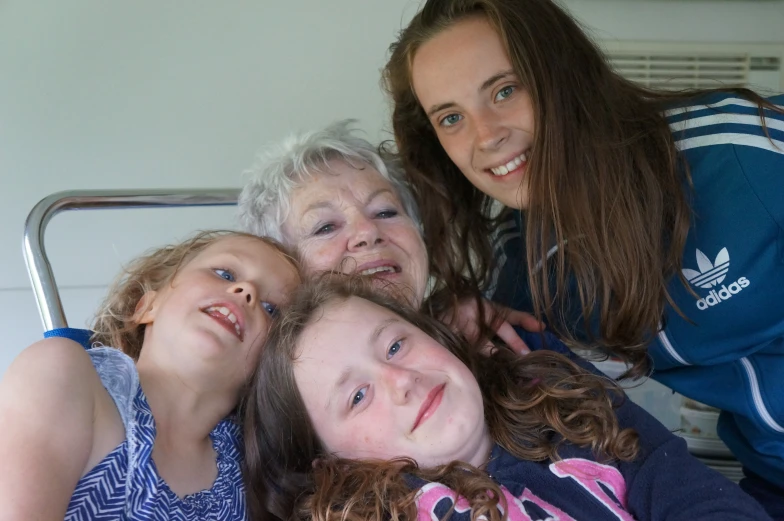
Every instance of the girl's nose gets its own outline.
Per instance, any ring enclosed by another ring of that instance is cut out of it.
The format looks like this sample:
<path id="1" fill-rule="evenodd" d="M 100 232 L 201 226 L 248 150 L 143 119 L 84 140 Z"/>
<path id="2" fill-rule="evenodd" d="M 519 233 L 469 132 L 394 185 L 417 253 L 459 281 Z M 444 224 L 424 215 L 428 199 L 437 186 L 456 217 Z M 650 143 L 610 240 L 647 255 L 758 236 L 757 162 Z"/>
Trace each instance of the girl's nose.
<path id="1" fill-rule="evenodd" d="M 393 366 L 386 366 L 384 378 L 390 391 L 392 402 L 397 405 L 402 405 L 408 402 L 412 391 L 420 380 L 420 374 L 414 370 Z"/>
<path id="2" fill-rule="evenodd" d="M 250 307 L 254 307 L 258 302 L 258 296 L 257 291 L 254 285 L 248 282 L 237 282 L 230 287 L 228 291 L 231 293 L 241 295 Z"/>
<path id="3" fill-rule="evenodd" d="M 494 114 L 484 114 L 479 117 L 476 120 L 477 145 L 481 150 L 488 151 L 494 151 L 501 147 L 507 140 L 509 136 L 509 128 L 499 122 Z"/>

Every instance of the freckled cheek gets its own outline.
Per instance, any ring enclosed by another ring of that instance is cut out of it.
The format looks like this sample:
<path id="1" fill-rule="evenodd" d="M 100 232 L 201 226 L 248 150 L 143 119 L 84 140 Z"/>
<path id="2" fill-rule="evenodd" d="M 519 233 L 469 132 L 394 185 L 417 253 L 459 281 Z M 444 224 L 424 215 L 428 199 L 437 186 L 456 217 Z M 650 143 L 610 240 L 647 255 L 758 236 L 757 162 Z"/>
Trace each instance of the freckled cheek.
<path id="1" fill-rule="evenodd" d="M 389 442 L 389 434 L 388 429 L 374 428 L 368 427 L 360 429 L 350 429 L 349 432 L 336 436 L 337 440 L 336 451 L 349 456 L 362 457 L 367 457 L 369 452 L 376 455 L 383 455 Z M 378 425 L 377 422 L 368 422 L 368 425 Z"/>
<path id="2" fill-rule="evenodd" d="M 426 348 L 421 348 L 416 351 L 420 361 L 415 362 L 422 368 L 428 368 L 439 372 L 448 371 L 450 378 L 455 371 L 462 373 L 459 376 L 463 376 L 462 367 L 458 366 L 459 360 L 444 347 L 439 344 L 433 339 L 428 343 Z M 466 367 L 465 371 L 469 371 Z"/>
<path id="3" fill-rule="evenodd" d="M 351 453 L 352 448 L 361 447 L 363 443 L 366 443 L 366 434 L 352 430 L 347 435 L 339 436 L 338 451 Z"/>

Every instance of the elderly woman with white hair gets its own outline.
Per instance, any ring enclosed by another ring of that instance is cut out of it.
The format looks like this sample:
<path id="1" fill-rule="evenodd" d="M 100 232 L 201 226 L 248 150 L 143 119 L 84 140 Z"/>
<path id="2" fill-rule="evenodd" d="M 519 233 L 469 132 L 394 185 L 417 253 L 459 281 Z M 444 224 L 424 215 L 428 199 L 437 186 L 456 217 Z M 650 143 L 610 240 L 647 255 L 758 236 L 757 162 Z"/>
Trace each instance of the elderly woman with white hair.
<path id="1" fill-rule="evenodd" d="M 351 126 L 352 120 L 344 120 L 317 131 L 294 135 L 261 153 L 246 174 L 250 177 L 239 198 L 239 219 L 244 229 L 257 235 L 275 238 L 298 252 L 306 273 L 333 271 L 364 274 L 404 289 L 414 305 L 421 306 L 428 293 L 430 269 L 416 202 L 405 179 L 405 174 L 395 157 L 356 135 Z M 487 320 L 502 340 L 518 351 L 527 352 L 527 347 L 514 330 L 512 324 L 534 331 L 541 330 L 541 323 L 526 313 L 502 309 L 503 318 L 496 312 L 498 308 L 485 302 L 481 314 L 474 298 L 462 298 L 451 311 L 441 317 L 470 337 L 479 334 L 478 319 Z"/>

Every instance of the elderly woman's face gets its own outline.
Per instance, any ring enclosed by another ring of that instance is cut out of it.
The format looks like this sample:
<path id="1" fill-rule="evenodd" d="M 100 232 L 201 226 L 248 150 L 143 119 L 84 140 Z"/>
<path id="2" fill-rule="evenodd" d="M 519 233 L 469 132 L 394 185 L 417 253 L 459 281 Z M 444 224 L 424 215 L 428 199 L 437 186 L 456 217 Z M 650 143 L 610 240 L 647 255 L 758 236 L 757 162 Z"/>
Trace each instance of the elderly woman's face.
<path id="1" fill-rule="evenodd" d="M 283 225 L 283 240 L 298 249 L 307 272 L 312 273 L 323 271 L 337 270 L 347 273 L 358 273 L 393 282 L 412 292 L 413 301 L 419 306 L 424 296 L 428 274 L 428 264 L 426 250 L 418 228 L 411 218 L 407 216 L 393 186 L 371 166 L 363 165 L 358 169 L 342 161 L 337 160 L 328 164 L 329 173 L 319 173 L 293 192 L 289 216 Z"/>

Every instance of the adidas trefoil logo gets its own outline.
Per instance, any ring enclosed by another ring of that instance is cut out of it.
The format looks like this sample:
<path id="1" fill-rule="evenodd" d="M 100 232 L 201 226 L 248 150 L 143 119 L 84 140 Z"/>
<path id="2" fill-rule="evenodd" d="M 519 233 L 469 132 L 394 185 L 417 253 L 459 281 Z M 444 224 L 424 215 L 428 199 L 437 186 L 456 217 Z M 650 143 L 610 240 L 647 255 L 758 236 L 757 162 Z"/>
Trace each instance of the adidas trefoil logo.
<path id="1" fill-rule="evenodd" d="M 696 249 L 696 258 L 699 271 L 685 268 L 681 270 L 685 278 L 696 288 L 710 289 L 708 296 L 698 300 L 696 304 L 699 310 L 704 310 L 719 304 L 737 294 L 750 285 L 750 281 L 745 277 L 741 277 L 736 281 L 726 285 L 722 284 L 728 274 L 730 263 L 730 257 L 726 247 L 720 250 L 713 262 L 700 250 Z M 721 283 L 720 289 L 716 289 Z"/>
<path id="2" fill-rule="evenodd" d="M 708 289 L 723 282 L 729 269 L 730 260 L 727 248 L 725 246 L 718 254 L 713 264 L 706 255 L 698 249 L 696 251 L 697 264 L 700 271 L 689 269 L 683 269 L 682 273 L 693 286 Z"/>

